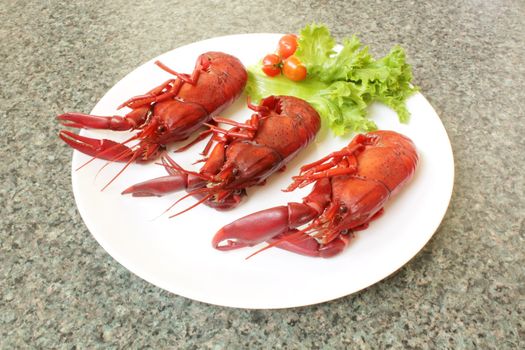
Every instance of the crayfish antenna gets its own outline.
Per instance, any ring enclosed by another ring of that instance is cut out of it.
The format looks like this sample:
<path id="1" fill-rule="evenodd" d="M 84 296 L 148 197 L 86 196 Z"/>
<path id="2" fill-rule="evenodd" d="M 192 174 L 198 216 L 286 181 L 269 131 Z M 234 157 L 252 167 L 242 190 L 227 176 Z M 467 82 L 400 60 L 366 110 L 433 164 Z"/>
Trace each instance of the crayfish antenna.
<path id="1" fill-rule="evenodd" d="M 196 203 L 189 207 L 177 213 L 170 216 L 169 218 L 172 218 L 180 215 L 192 209 L 201 204 L 210 198 L 213 197 L 214 193 L 211 193 L 205 196 Z"/>
<path id="2" fill-rule="evenodd" d="M 106 162 L 97 172 L 95 176 L 96 179 L 100 174 L 104 168 L 105 168 L 109 165 L 114 162 L 116 162 L 129 156 L 133 156 L 133 151 L 132 151 L 128 149 L 123 151 L 119 154 L 117 154 L 115 158 L 111 160 Z"/>
<path id="3" fill-rule="evenodd" d="M 135 161 L 139 154 L 138 152 L 135 152 L 131 158 L 128 161 L 122 168 L 101 190 L 102 191 L 103 191 L 123 173 L 125 169 L 127 169 L 131 163 Z"/>
<path id="4" fill-rule="evenodd" d="M 201 200 L 197 203 L 191 207 L 185 210 L 184 211 L 184 212 L 189 210 L 205 201 L 215 194 L 215 192 L 211 192 L 211 189 L 207 188 L 200 188 L 187 193 L 187 194 L 180 198 L 172 204 L 160 214 L 151 220 L 152 221 L 157 219 L 162 216 L 168 212 L 180 202 L 185 199 L 193 195 L 201 193 L 205 193 L 208 192 L 208 194 L 206 195 L 204 200 Z M 178 215 L 182 214 L 182 212 L 170 216 L 170 218 Z"/>

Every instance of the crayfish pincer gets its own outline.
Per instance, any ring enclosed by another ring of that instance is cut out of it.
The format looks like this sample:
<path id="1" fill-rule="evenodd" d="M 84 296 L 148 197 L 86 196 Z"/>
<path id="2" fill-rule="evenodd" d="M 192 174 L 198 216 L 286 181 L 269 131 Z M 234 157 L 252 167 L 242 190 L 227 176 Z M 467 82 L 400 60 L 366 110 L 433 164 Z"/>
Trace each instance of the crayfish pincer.
<path id="1" fill-rule="evenodd" d="M 56 118 L 65 126 L 80 128 L 107 129 L 117 131 L 138 130 L 138 133 L 124 142 L 120 143 L 105 139 L 95 139 L 81 136 L 66 130 L 61 130 L 59 136 L 71 147 L 93 157 L 112 161 L 133 162 L 143 162 L 156 159 L 167 144 L 186 139 L 203 125 L 232 104 L 242 93 L 247 81 L 247 73 L 245 67 L 236 57 L 220 52 L 207 52 L 198 57 L 192 74 L 177 73 L 159 61 L 154 62 L 158 67 L 175 76 L 143 95 L 133 97 L 121 104 L 119 108 L 127 107 L 132 110 L 124 116 L 99 116 L 76 113 L 65 113 Z M 128 147 L 124 144 L 137 140 L 136 144 Z"/>
<path id="2" fill-rule="evenodd" d="M 198 173 L 181 168 L 168 156 L 161 157 L 169 175 L 137 184 L 125 190 L 122 194 L 132 194 L 136 196 L 161 196 L 174 191 L 185 189 L 199 200 L 197 204 L 202 203 L 217 209 L 229 209 L 237 206 L 246 192 L 247 187 L 263 184 L 269 176 L 283 167 L 313 140 L 320 128 L 320 118 L 318 113 L 304 100 L 288 96 L 270 96 L 260 101 L 259 106 L 248 103 L 248 107 L 255 112 L 247 122 L 241 123 L 218 117 L 212 118 L 217 125 L 208 125 L 209 129 L 202 133 L 212 135 L 205 149 L 204 154 L 214 145 L 209 156 L 203 160 L 204 164 Z M 227 130 L 218 126 L 221 123 L 233 126 Z"/>
<path id="3" fill-rule="evenodd" d="M 284 191 L 290 191 L 315 183 L 312 192 L 299 203 L 290 203 L 251 214 L 225 226 L 217 232 L 212 241 L 213 247 L 220 250 L 229 250 L 258 244 L 264 242 L 270 243 L 263 250 L 274 246 L 304 255 L 318 257 L 330 257 L 342 252 L 347 245 L 354 231 L 366 229 L 370 221 L 376 218 L 382 213 L 385 202 L 413 177 L 418 161 L 418 155 L 412 141 L 401 134 L 391 131 L 377 131 L 357 135 L 346 147 L 302 168 L 298 176 L 293 177 L 293 183 Z"/>

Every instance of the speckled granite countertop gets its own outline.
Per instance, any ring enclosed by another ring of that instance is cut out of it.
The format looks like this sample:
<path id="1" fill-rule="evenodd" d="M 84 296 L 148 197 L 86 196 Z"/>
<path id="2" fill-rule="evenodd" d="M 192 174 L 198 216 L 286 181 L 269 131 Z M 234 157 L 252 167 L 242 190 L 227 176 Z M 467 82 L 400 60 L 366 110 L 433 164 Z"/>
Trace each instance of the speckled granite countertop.
<path id="1" fill-rule="evenodd" d="M 127 1 L 83 2 L 1 1 L 0 12 L 0 98 L 1 128 L 0 197 L 2 202 L 0 221 L 0 348 L 216 348 L 376 348 L 525 348 L 524 317 L 525 160 L 523 86 L 525 79 L 525 6 L 522 0 L 496 1 L 447 1 L 422 3 L 415 1 L 291 1 L 278 5 L 265 1 L 237 2 L 201 1 L 189 6 L 189 2 Z M 440 115 L 452 142 L 456 165 L 456 178 L 452 202 L 440 228 L 426 247 L 409 263 L 389 278 L 356 294 L 319 305 L 285 310 L 242 310 L 207 305 L 170 294 L 138 278 L 112 259 L 90 235 L 77 212 L 71 188 L 71 150 L 56 139 L 59 127 L 53 116 L 65 111 L 90 111 L 98 99 L 128 72 L 149 59 L 183 44 L 215 36 L 247 32 L 292 32 L 313 21 L 326 23 L 339 39 L 357 32 L 376 54 L 384 54 L 395 42 L 405 46 L 414 69 L 415 81 Z"/>

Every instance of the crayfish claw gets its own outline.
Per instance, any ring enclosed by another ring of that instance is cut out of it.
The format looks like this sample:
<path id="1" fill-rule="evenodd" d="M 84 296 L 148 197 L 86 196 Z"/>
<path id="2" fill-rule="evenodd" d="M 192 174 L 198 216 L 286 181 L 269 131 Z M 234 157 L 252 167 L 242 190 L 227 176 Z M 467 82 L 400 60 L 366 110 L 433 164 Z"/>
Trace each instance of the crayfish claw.
<path id="1" fill-rule="evenodd" d="M 59 133 L 59 137 L 72 148 L 90 156 L 107 160 L 113 161 L 116 159 L 129 160 L 133 154 L 133 151 L 128 147 L 122 144 L 106 139 L 96 139 L 83 136 L 74 133 L 66 130 L 61 130 Z"/>

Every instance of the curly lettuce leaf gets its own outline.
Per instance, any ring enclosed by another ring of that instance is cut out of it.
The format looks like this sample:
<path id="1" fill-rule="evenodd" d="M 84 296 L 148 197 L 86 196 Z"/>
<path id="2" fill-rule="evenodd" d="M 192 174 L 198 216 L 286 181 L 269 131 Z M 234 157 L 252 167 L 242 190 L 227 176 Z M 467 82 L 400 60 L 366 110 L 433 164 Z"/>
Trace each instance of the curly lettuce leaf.
<path id="1" fill-rule="evenodd" d="M 375 123 L 367 118 L 367 108 L 372 102 L 377 101 L 385 104 L 394 110 L 398 115 L 400 122 L 408 122 L 409 112 L 406 106 L 406 99 L 418 90 L 411 84 L 412 76 L 411 67 L 407 64 L 404 50 L 397 45 L 385 56 L 376 61 L 370 54 L 367 46 L 363 46 L 356 36 L 343 40 L 342 47 L 338 48 L 327 27 L 323 25 L 311 24 L 301 30 L 298 40 L 298 48 L 295 54 L 307 67 L 308 75 L 304 81 L 294 82 L 282 76 L 270 78 L 262 73 L 260 64 L 249 68 L 249 75 L 247 93 L 256 101 L 269 95 L 292 95 L 308 101 L 319 113 L 336 135 L 342 135 L 352 132 L 365 132 L 377 129 Z"/>
<path id="2" fill-rule="evenodd" d="M 306 66 L 308 73 L 312 76 L 317 76 L 321 74 L 323 64 L 332 57 L 335 52 L 336 40 L 331 36 L 327 27 L 320 25 L 313 24 L 311 25 L 307 25 L 301 32 L 298 38 L 298 46 L 294 55 L 298 57 Z M 306 56 L 307 60 L 304 59 Z"/>
<path id="3" fill-rule="evenodd" d="M 307 68 L 308 76 L 314 78 L 327 82 L 338 80 L 346 80 L 351 79 L 355 71 L 368 65 L 374 60 L 368 52 L 368 47 L 363 47 L 359 40 L 355 35 L 348 39 L 344 39 L 342 48 L 338 53 L 334 49 L 336 40 L 332 38 L 328 28 L 322 25 L 317 25 L 313 24 L 306 27 L 302 30 L 298 39 L 298 48 L 295 54 Z"/>

